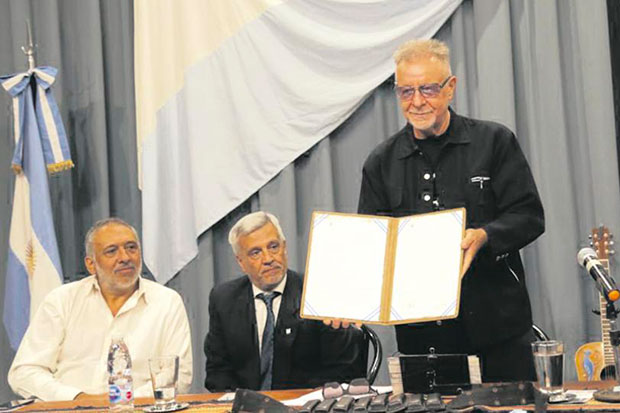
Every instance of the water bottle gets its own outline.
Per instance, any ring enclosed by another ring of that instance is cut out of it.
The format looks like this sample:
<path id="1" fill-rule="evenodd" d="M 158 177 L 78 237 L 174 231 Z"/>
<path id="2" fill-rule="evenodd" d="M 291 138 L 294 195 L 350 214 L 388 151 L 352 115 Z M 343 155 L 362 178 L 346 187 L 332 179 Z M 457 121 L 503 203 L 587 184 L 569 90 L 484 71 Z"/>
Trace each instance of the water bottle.
<path id="1" fill-rule="evenodd" d="M 133 382 L 131 374 L 131 358 L 127 347 L 122 337 L 113 337 L 110 345 L 108 354 L 109 392 L 110 410 L 115 411 L 133 411 Z"/>

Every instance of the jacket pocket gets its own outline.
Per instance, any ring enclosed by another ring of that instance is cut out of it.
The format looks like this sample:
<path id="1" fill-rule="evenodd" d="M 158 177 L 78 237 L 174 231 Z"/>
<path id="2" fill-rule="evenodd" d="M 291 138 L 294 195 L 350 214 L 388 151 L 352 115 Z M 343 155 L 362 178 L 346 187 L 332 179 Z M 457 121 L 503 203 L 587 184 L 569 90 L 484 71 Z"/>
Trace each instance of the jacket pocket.
<path id="1" fill-rule="evenodd" d="M 484 171 L 479 173 L 473 174 L 468 179 L 467 201 L 468 205 L 468 213 L 471 214 L 471 222 L 477 225 L 482 225 L 493 219 L 494 202 L 494 198 L 491 186 L 492 182 L 492 178 Z"/>

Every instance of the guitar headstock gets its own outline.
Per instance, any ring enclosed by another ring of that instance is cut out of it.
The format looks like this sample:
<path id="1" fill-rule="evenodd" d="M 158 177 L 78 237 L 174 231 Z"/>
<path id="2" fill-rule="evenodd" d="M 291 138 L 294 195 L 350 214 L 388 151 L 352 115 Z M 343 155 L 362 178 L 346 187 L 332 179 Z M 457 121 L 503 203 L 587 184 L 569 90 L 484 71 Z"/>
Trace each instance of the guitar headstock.
<path id="1" fill-rule="evenodd" d="M 599 259 L 603 259 L 608 260 L 610 255 L 615 254 L 614 246 L 613 235 L 606 226 L 602 225 L 601 226 L 592 228 L 590 237 L 590 244 L 597 254 Z"/>

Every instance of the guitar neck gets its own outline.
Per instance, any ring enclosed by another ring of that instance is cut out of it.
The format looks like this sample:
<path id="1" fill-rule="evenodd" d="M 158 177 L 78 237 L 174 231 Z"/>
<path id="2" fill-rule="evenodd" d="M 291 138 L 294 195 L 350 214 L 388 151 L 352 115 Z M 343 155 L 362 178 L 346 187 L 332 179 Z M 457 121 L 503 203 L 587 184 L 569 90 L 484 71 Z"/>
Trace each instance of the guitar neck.
<path id="1" fill-rule="evenodd" d="M 607 302 L 605 298 L 602 294 L 599 294 L 599 299 L 601 319 L 601 339 L 603 347 L 604 363 L 606 365 L 614 365 L 615 361 L 609 333 L 611 329 L 611 324 L 609 320 L 606 315 L 606 310 Z M 609 261 L 608 259 L 601 259 L 599 260 L 607 272 L 611 276 Z"/>

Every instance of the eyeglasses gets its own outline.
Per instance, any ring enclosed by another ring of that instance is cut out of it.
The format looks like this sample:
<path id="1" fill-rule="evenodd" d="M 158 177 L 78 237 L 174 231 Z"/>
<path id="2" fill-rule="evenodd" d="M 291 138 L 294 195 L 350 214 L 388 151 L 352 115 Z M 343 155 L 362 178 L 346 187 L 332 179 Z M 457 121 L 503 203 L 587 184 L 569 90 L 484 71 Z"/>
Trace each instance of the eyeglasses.
<path id="1" fill-rule="evenodd" d="M 399 99 L 403 101 L 409 101 L 413 98 L 417 89 L 423 97 L 428 98 L 432 98 L 437 97 L 442 89 L 452 77 L 450 74 L 444 81 L 440 83 L 436 83 L 426 84 L 422 85 L 417 88 L 412 86 L 395 86 L 394 90 Z"/>
<path id="2" fill-rule="evenodd" d="M 279 253 L 281 251 L 282 245 L 280 242 L 274 242 L 267 244 L 266 250 L 270 255 L 274 255 Z M 260 248 L 252 248 L 247 254 L 249 258 L 253 260 L 257 260 L 263 257 L 264 250 Z"/>
<path id="3" fill-rule="evenodd" d="M 341 384 L 337 382 L 332 382 L 326 383 L 323 387 L 322 394 L 324 399 L 335 398 L 341 397 L 341 396 L 346 394 L 353 395 L 359 395 L 371 393 L 376 393 L 371 387 L 367 379 L 363 378 L 358 378 L 352 380 L 346 388 Z"/>

